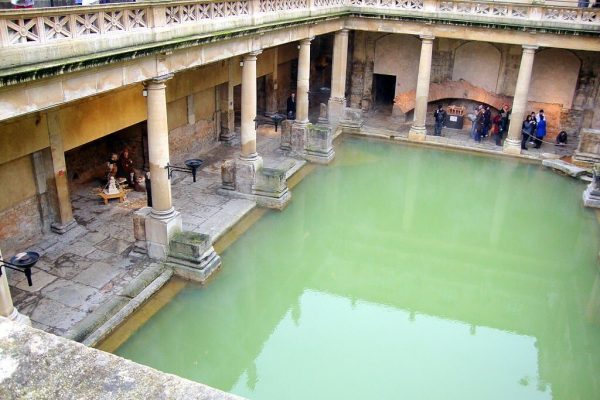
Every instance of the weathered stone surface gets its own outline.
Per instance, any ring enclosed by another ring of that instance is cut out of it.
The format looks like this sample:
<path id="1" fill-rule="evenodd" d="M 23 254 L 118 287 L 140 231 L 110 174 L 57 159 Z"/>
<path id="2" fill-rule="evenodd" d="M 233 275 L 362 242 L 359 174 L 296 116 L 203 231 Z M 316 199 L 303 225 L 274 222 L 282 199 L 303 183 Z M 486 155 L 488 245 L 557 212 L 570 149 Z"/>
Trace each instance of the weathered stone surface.
<path id="1" fill-rule="evenodd" d="M 562 172 L 570 176 L 574 177 L 578 177 L 584 174 L 589 173 L 587 169 L 582 168 L 558 159 L 546 159 L 542 161 L 542 165 L 546 167 L 554 169 Z"/>
<path id="2" fill-rule="evenodd" d="M 329 126 L 317 124 L 310 127 L 306 133 L 307 135 L 305 141 L 305 152 L 304 157 L 308 160 L 316 163 L 327 164 L 333 160 L 335 153 L 333 147 L 333 135 L 331 127 Z"/>
<path id="3" fill-rule="evenodd" d="M 140 365 L 116 356 L 32 328 L 17 324 L 0 317 L 0 363 L 2 367 L 0 391 L 0 398 L 8 400 L 27 399 L 175 399 L 232 400 L 241 398 L 224 392 Z"/>
<path id="4" fill-rule="evenodd" d="M 235 160 L 231 159 L 227 159 L 222 162 L 221 167 L 221 188 L 225 190 L 236 190 L 235 182 L 236 184 L 236 167 Z"/>
<path id="5" fill-rule="evenodd" d="M 166 263 L 173 268 L 176 274 L 185 278 L 196 281 L 203 282 L 215 271 L 221 266 L 221 259 L 216 253 L 212 245 L 209 235 L 205 234 L 184 231 L 174 235 L 170 242 L 170 252 Z"/>
<path id="6" fill-rule="evenodd" d="M 573 156 L 573 161 L 585 165 L 589 165 L 600 162 L 600 130 L 590 129 L 582 129 L 580 133 L 579 143 L 578 147 Z"/>

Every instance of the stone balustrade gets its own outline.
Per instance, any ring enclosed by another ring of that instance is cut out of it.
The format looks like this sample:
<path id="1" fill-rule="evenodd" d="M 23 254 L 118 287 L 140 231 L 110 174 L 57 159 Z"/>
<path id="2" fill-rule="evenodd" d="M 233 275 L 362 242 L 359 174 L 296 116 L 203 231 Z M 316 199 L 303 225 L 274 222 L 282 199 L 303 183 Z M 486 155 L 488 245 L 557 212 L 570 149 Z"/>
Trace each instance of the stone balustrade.
<path id="1" fill-rule="evenodd" d="M 124 35 L 138 35 L 146 33 L 162 33 L 170 28 L 188 26 L 200 27 L 205 26 L 210 29 L 201 29 L 197 32 L 217 32 L 233 28 L 250 27 L 260 23 L 284 22 L 292 18 L 326 15 L 332 8 L 345 13 L 362 12 L 396 15 L 403 12 L 416 13 L 424 18 L 463 19 L 476 17 L 478 21 L 486 20 L 521 24 L 527 26 L 588 30 L 592 29 L 597 31 L 600 26 L 600 10 L 593 8 L 562 7 L 506 2 L 483 2 L 436 0 L 234 0 L 230 1 L 178 1 L 155 3 L 128 3 L 93 6 L 49 8 L 24 10 L 0 10 L 0 48 L 30 46 L 52 43 L 73 39 L 87 39 L 92 40 L 102 37 L 118 38 Z M 140 40 L 133 40 L 131 44 L 139 44 Z M 189 30 L 185 30 L 180 34 L 189 34 Z"/>

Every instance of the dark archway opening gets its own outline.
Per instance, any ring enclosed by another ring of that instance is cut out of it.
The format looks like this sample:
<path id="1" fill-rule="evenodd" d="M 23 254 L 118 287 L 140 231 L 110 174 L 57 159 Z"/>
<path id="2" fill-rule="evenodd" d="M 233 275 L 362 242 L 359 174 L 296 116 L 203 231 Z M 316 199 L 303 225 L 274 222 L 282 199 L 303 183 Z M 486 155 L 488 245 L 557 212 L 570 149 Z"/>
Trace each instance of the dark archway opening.
<path id="1" fill-rule="evenodd" d="M 393 75 L 375 74 L 373 76 L 373 89 L 375 104 L 377 106 L 388 106 L 392 105 L 394 100 L 395 94 L 396 76 Z"/>

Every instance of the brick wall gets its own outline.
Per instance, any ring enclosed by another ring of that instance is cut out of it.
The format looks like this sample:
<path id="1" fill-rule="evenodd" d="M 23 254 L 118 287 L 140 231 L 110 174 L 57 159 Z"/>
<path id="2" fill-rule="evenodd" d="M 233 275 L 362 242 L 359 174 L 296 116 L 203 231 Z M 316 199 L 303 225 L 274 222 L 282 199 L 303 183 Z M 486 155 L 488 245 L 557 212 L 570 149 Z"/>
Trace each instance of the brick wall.
<path id="1" fill-rule="evenodd" d="M 0 248 L 5 256 L 9 256 L 22 251 L 29 247 L 33 242 L 41 237 L 43 226 L 43 221 L 41 220 L 38 202 L 38 195 L 28 198 L 17 205 L 0 212 L 0 221 L 3 221 L 0 225 Z"/>

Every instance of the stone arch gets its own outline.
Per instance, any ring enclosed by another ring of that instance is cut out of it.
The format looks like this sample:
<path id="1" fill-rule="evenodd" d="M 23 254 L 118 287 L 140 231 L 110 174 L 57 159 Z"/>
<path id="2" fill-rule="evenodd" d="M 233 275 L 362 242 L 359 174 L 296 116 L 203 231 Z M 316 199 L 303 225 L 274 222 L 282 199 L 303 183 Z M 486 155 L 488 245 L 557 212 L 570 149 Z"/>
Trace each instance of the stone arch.
<path id="1" fill-rule="evenodd" d="M 577 84 L 581 65 L 581 61 L 573 52 L 562 49 L 550 48 L 539 51 L 535 56 L 531 80 L 528 97 L 528 100 L 536 102 L 561 104 L 563 108 L 570 109 L 572 106 L 573 99 Z"/>
<path id="2" fill-rule="evenodd" d="M 469 82 L 475 86 L 480 87 L 490 92 L 496 91 L 501 60 L 501 53 L 496 47 L 489 43 L 473 41 L 465 43 L 456 49 L 454 55 L 454 65 L 452 75 L 452 81 L 458 81 L 462 79 Z"/>
<path id="3" fill-rule="evenodd" d="M 389 34 L 380 38 L 375 42 L 374 73 L 396 76 L 396 83 L 395 92 L 396 94 L 416 89 L 420 55 L 421 41 L 417 38 L 411 35 Z"/>
<path id="4" fill-rule="evenodd" d="M 442 83 L 431 83 L 429 91 L 428 103 L 433 103 L 445 99 L 465 99 L 488 105 L 496 109 L 501 108 L 503 104 L 512 104 L 512 97 L 497 94 L 491 91 L 487 91 L 464 80 L 457 81 L 446 81 Z M 395 106 L 403 113 L 407 113 L 414 109 L 416 93 L 414 89 L 410 91 L 402 93 L 396 96 L 395 101 Z"/>

